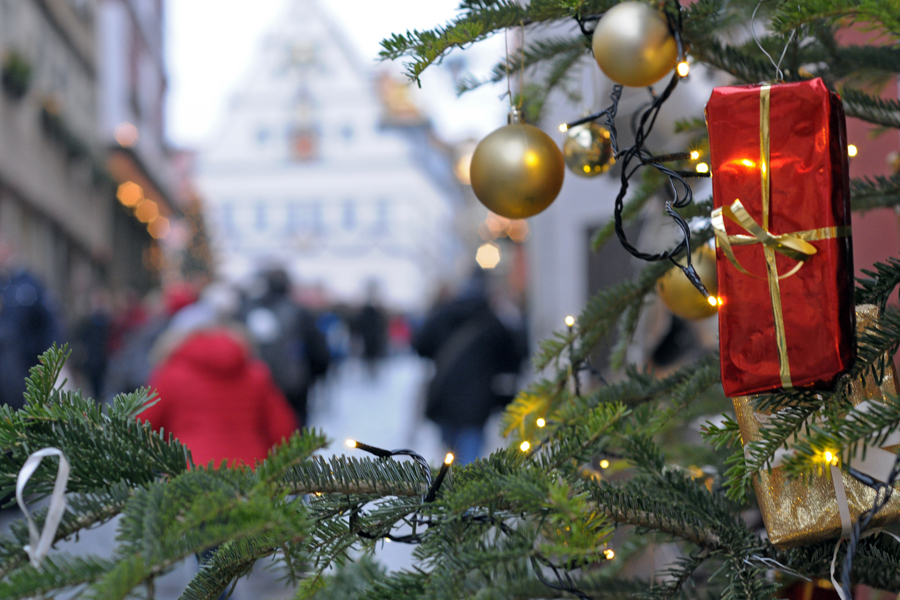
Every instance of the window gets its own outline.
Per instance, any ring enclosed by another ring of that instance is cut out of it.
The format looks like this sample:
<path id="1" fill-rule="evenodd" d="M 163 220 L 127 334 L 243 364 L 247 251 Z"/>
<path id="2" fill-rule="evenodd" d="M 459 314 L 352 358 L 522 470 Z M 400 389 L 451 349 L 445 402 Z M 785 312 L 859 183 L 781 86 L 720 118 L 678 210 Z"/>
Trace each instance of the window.
<path id="1" fill-rule="evenodd" d="M 325 229 L 324 217 L 322 204 L 319 200 L 312 204 L 312 215 L 313 229 L 315 233 L 324 233 Z"/>
<path id="2" fill-rule="evenodd" d="M 266 203 L 262 201 L 258 201 L 255 208 L 255 225 L 256 229 L 261 231 L 267 229 L 267 208 Z"/>
<path id="3" fill-rule="evenodd" d="M 229 235 L 234 235 L 235 233 L 234 208 L 232 202 L 225 202 L 220 206 L 219 213 L 220 227 L 224 234 Z"/>
<path id="4" fill-rule="evenodd" d="M 343 204 L 342 215 L 342 225 L 345 230 L 352 230 L 356 228 L 357 222 L 356 208 L 354 202 L 351 200 L 345 200 Z"/>
<path id="5" fill-rule="evenodd" d="M 387 234 L 390 229 L 390 202 L 386 199 L 378 199 L 376 206 L 375 224 L 373 228 L 374 232 L 378 234 Z"/>

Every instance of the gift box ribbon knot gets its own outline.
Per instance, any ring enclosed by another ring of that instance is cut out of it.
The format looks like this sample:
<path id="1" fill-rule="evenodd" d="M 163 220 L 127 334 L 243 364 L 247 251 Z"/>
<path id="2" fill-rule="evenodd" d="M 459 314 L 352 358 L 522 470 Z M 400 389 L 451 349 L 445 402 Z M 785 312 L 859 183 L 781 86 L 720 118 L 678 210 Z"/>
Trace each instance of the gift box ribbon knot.
<path id="1" fill-rule="evenodd" d="M 850 236 L 850 226 L 827 227 L 776 235 L 769 231 L 770 198 L 771 194 L 770 163 L 770 86 L 761 86 L 760 91 L 760 153 L 759 168 L 761 180 L 761 201 L 762 223 L 757 223 L 737 198 L 732 204 L 715 209 L 710 216 L 718 247 L 722 250 L 726 257 L 740 272 L 752 277 L 767 280 L 773 309 L 780 378 L 784 389 L 793 389 L 790 371 L 779 280 L 795 275 L 818 250 L 809 242 Z M 734 254 L 732 246 L 754 244 L 762 244 L 766 265 L 766 276 L 754 275 L 741 265 Z M 798 261 L 792 269 L 781 275 L 777 273 L 776 252 Z M 751 235 L 728 235 L 725 229 L 724 217 L 728 217 Z"/>

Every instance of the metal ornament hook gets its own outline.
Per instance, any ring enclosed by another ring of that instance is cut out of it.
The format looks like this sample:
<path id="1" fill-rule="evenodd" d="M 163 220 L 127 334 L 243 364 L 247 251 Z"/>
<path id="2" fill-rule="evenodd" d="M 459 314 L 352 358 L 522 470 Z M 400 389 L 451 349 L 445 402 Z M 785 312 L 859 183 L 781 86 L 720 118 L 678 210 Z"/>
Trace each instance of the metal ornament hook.
<path id="1" fill-rule="evenodd" d="M 776 63 L 770 54 L 763 47 L 755 30 L 756 15 L 764 0 L 760 0 L 752 13 L 750 25 L 751 33 L 755 42 L 758 47 L 770 61 L 775 68 L 775 83 L 782 83 L 784 80 L 784 74 L 780 67 L 784 59 L 786 52 L 796 33 L 796 30 L 792 30 L 791 34 L 788 39 L 781 54 L 778 62 Z"/>

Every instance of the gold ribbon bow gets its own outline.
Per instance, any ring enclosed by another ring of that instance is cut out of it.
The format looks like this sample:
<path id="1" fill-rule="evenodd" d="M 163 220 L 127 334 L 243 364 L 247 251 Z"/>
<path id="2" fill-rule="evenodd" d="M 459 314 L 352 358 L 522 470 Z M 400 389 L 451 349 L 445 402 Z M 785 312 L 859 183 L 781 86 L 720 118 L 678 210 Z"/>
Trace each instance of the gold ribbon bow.
<path id="1" fill-rule="evenodd" d="M 723 206 L 712 212 L 711 219 L 718 246 L 733 265 L 741 272 L 763 280 L 762 276 L 752 274 L 739 263 L 732 249 L 734 245 L 762 244 L 766 263 L 766 276 L 773 308 L 776 341 L 778 352 L 780 377 L 783 389 L 793 388 L 788 359 L 779 280 L 794 275 L 818 250 L 808 242 L 850 236 L 850 226 L 829 227 L 776 235 L 771 234 L 768 229 L 771 190 L 770 171 L 770 86 L 761 86 L 760 91 L 760 162 L 762 223 L 757 223 L 738 199 L 729 206 Z M 777 271 L 776 252 L 798 261 L 792 269 L 780 276 Z M 728 235 L 725 229 L 724 217 L 728 217 L 751 235 Z"/>

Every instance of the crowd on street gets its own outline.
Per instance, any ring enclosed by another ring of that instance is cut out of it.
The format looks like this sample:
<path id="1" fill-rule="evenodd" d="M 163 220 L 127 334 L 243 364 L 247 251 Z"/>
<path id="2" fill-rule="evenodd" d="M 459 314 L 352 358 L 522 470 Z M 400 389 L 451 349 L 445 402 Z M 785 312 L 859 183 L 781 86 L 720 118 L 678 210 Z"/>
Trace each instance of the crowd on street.
<path id="1" fill-rule="evenodd" d="M 90 311 L 72 326 L 63 323 L 59 304 L 32 273 L 16 264 L 14 247 L 0 239 L 0 401 L 16 408 L 22 407 L 25 377 L 40 353 L 54 343 L 67 343 L 72 353 L 65 373 L 70 385 L 103 402 L 148 386 L 161 398 L 138 417 L 172 433 L 191 449 L 195 464 L 251 464 L 265 457 L 270 447 L 299 428 L 310 425 L 310 389 L 318 388 L 317 407 L 327 415 L 330 391 L 342 385 L 340 378 L 362 377 L 375 383 L 389 358 L 418 355 L 432 375 L 413 391 L 415 417 L 435 423 L 444 445 L 462 463 L 471 462 L 484 452 L 484 426 L 491 414 L 504 406 L 515 395 L 521 365 L 527 354 L 524 321 L 516 310 L 497 310 L 485 272 L 478 269 L 452 293 L 445 293 L 426 315 L 392 314 L 380 304 L 377 283 L 372 283 L 361 306 L 303 301 L 303 295 L 282 267 L 260 270 L 252 284 L 242 287 L 219 281 L 180 282 L 146 294 L 127 293 L 114 301 L 104 289 L 92 291 Z M 341 369 L 342 364 L 352 359 L 362 370 Z M 364 411 L 366 388 L 360 390 Z"/>

